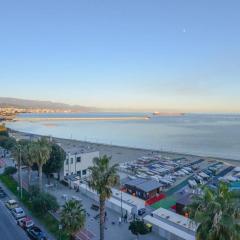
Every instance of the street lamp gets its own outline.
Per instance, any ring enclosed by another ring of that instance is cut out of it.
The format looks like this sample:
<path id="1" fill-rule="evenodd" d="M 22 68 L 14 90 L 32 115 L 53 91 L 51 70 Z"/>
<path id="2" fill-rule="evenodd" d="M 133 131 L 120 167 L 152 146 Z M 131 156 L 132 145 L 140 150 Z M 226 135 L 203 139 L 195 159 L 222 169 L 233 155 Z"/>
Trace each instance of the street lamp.
<path id="1" fill-rule="evenodd" d="M 60 223 L 58 227 L 59 231 L 59 240 L 61 240 L 61 235 L 62 225 Z"/>
<path id="2" fill-rule="evenodd" d="M 19 152 L 19 157 L 18 155 L 19 159 L 19 163 L 18 161 L 19 166 L 19 170 L 20 182 L 18 183 L 20 186 L 20 197 L 22 200 L 22 167 L 21 169 L 22 162 L 21 149 L 21 145 L 19 144 L 17 144 L 17 149 Z M 19 186 L 17 189 L 19 193 Z"/>
<path id="3" fill-rule="evenodd" d="M 21 155 L 21 145 L 20 148 L 20 196 L 22 200 L 22 168 L 21 167 L 22 163 L 21 160 L 22 162 Z"/>
<path id="4" fill-rule="evenodd" d="M 123 214 L 122 201 L 122 192 L 120 188 L 121 196 L 121 218 L 123 218 Z"/>

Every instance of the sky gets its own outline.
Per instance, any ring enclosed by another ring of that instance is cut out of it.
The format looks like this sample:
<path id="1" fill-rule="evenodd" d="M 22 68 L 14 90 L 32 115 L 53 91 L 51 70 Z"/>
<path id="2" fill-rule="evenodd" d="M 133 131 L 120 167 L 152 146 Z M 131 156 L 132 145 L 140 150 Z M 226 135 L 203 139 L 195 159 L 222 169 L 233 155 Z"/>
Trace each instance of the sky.
<path id="1" fill-rule="evenodd" d="M 200 112 L 240 112 L 240 0 L 203 0 L 199 1 L 189 0 L 55 0 L 14 0 L 3 1 L 0 4 L 0 96 L 42 100 L 48 100 L 110 109 Z"/>

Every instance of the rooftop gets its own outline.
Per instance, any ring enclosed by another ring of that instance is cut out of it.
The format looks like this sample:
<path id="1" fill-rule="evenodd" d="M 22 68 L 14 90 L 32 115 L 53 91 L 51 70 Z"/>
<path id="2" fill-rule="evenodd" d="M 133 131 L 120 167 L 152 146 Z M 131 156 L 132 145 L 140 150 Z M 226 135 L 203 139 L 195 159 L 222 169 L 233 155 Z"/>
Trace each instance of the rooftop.
<path id="1" fill-rule="evenodd" d="M 83 154 L 87 153 L 98 152 L 94 148 L 90 147 L 85 146 L 87 147 L 81 146 L 81 147 L 71 144 L 59 144 L 64 150 L 65 152 L 70 154 L 72 155 L 79 154 Z"/>
<path id="2" fill-rule="evenodd" d="M 175 235 L 176 236 L 181 236 L 181 239 L 188 240 L 195 240 L 195 236 L 184 231 L 183 231 L 177 227 L 176 226 L 172 226 L 161 220 L 150 216 L 151 215 L 148 215 L 144 217 L 144 219 L 145 221 L 157 226 L 161 227 L 160 228 L 165 230 Z"/>
<path id="3" fill-rule="evenodd" d="M 127 185 L 135 187 L 145 192 L 149 192 L 158 188 L 162 187 L 163 185 L 157 181 L 152 179 L 153 180 L 148 180 L 140 178 L 135 178 L 137 179 L 134 179 L 126 181 L 125 182 L 124 184 Z"/>
<path id="4" fill-rule="evenodd" d="M 178 203 L 187 206 L 185 205 L 189 205 L 192 201 L 192 199 L 193 195 L 191 194 L 185 194 L 185 195 L 178 199 L 177 202 Z"/>
<path id="5" fill-rule="evenodd" d="M 79 181 L 80 179 L 79 175 L 75 174 L 73 174 L 63 177 L 67 180 L 74 181 L 72 182 L 76 181 Z"/>
<path id="6" fill-rule="evenodd" d="M 192 220 L 176 213 L 169 210 L 167 210 L 163 208 L 159 208 L 153 212 L 153 216 L 156 217 L 158 217 L 158 219 L 163 220 L 163 221 L 171 223 L 176 226 L 180 226 L 185 229 L 188 230 L 193 231 L 191 232 L 196 232 L 198 225 Z"/>

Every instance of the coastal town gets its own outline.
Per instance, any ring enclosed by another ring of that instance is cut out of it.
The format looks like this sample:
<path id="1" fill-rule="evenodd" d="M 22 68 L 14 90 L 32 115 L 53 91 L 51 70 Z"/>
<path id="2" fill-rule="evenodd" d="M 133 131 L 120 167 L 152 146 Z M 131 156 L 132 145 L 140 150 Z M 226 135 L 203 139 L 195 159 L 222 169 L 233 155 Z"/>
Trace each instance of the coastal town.
<path id="1" fill-rule="evenodd" d="M 8 120 L 14 120 L 18 114 L 25 113 L 33 113 L 37 114 L 42 113 L 68 113 L 72 112 L 72 111 L 68 109 L 64 110 L 60 109 L 56 109 L 40 108 L 30 108 L 12 107 L 1 107 L 0 105 L 0 121 Z"/>
<path id="2" fill-rule="evenodd" d="M 1 31 L 0 60 L 0 240 L 240 240 L 240 43 L 240 0 L 227 1 L 221 0 L 202 1 L 158 0 L 85 1 L 47 0 L 36 1 L 28 0 L 1 1 L 0 27 Z"/>
<path id="3" fill-rule="evenodd" d="M 58 207 L 48 211 L 60 227 L 56 233 L 49 231 L 48 226 L 42 226 L 45 231 L 46 239 L 58 239 L 61 234 L 63 240 L 67 230 L 62 222 L 62 210 L 69 201 L 79 202 L 85 211 L 85 223 L 74 232 L 73 237 L 77 240 L 99 239 L 99 223 L 104 224 L 105 239 L 113 239 L 114 235 L 119 239 L 133 239 L 132 234 L 143 234 L 140 239 L 163 239 L 192 240 L 196 239 L 198 227 L 202 224 L 194 220 L 190 207 L 194 202 L 196 198 L 203 195 L 205 186 L 215 190 L 222 184 L 227 184 L 231 192 L 240 192 L 240 167 L 238 162 L 181 154 L 120 147 L 79 141 L 48 137 L 49 141 L 63 150 L 65 154 L 62 164 L 57 172 L 44 172 L 42 182 L 42 190 L 53 197 Z M 94 166 L 94 159 L 103 159 L 110 156 L 110 167 L 118 163 L 116 172 L 118 180 L 111 188 L 111 195 L 106 199 L 105 206 L 104 221 L 101 222 L 101 214 L 99 202 L 99 192 L 89 184 L 92 174 L 91 170 Z M 32 186 L 39 185 L 39 171 L 32 169 L 31 174 L 31 181 L 28 180 L 29 176 L 28 165 L 17 166 L 16 158 L 11 151 L 1 148 L 1 170 L 16 166 L 21 173 L 21 181 L 16 171 L 11 177 L 20 188 L 19 191 L 29 192 Z M 18 142 L 25 141 L 39 142 L 42 136 L 9 130 L 9 138 L 14 139 Z M 26 207 L 19 196 L 8 197 L 2 189 L 2 203 L 13 202 L 14 208 L 19 210 L 19 205 Z M 136 229 L 131 230 L 135 223 L 142 224 L 142 231 L 138 233 Z M 32 218 L 24 213 L 14 219 L 23 219 L 27 219 Z M 28 228 L 26 232 L 31 240 L 31 232 Z M 1 184 L 5 188 L 3 180 Z"/>

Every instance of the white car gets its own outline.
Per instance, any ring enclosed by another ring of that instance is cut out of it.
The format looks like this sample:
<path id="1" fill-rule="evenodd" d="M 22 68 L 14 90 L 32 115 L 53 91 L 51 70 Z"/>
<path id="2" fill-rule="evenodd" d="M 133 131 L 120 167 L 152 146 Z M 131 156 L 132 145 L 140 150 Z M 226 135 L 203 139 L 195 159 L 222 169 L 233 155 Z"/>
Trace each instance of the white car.
<path id="1" fill-rule="evenodd" d="M 12 209 L 12 213 L 15 219 L 19 219 L 25 217 L 26 215 L 23 209 L 19 207 Z"/>
<path id="2" fill-rule="evenodd" d="M 18 204 L 15 200 L 11 199 L 12 200 L 8 200 L 5 205 L 6 205 L 6 207 L 10 210 L 11 210 L 18 207 Z"/>

